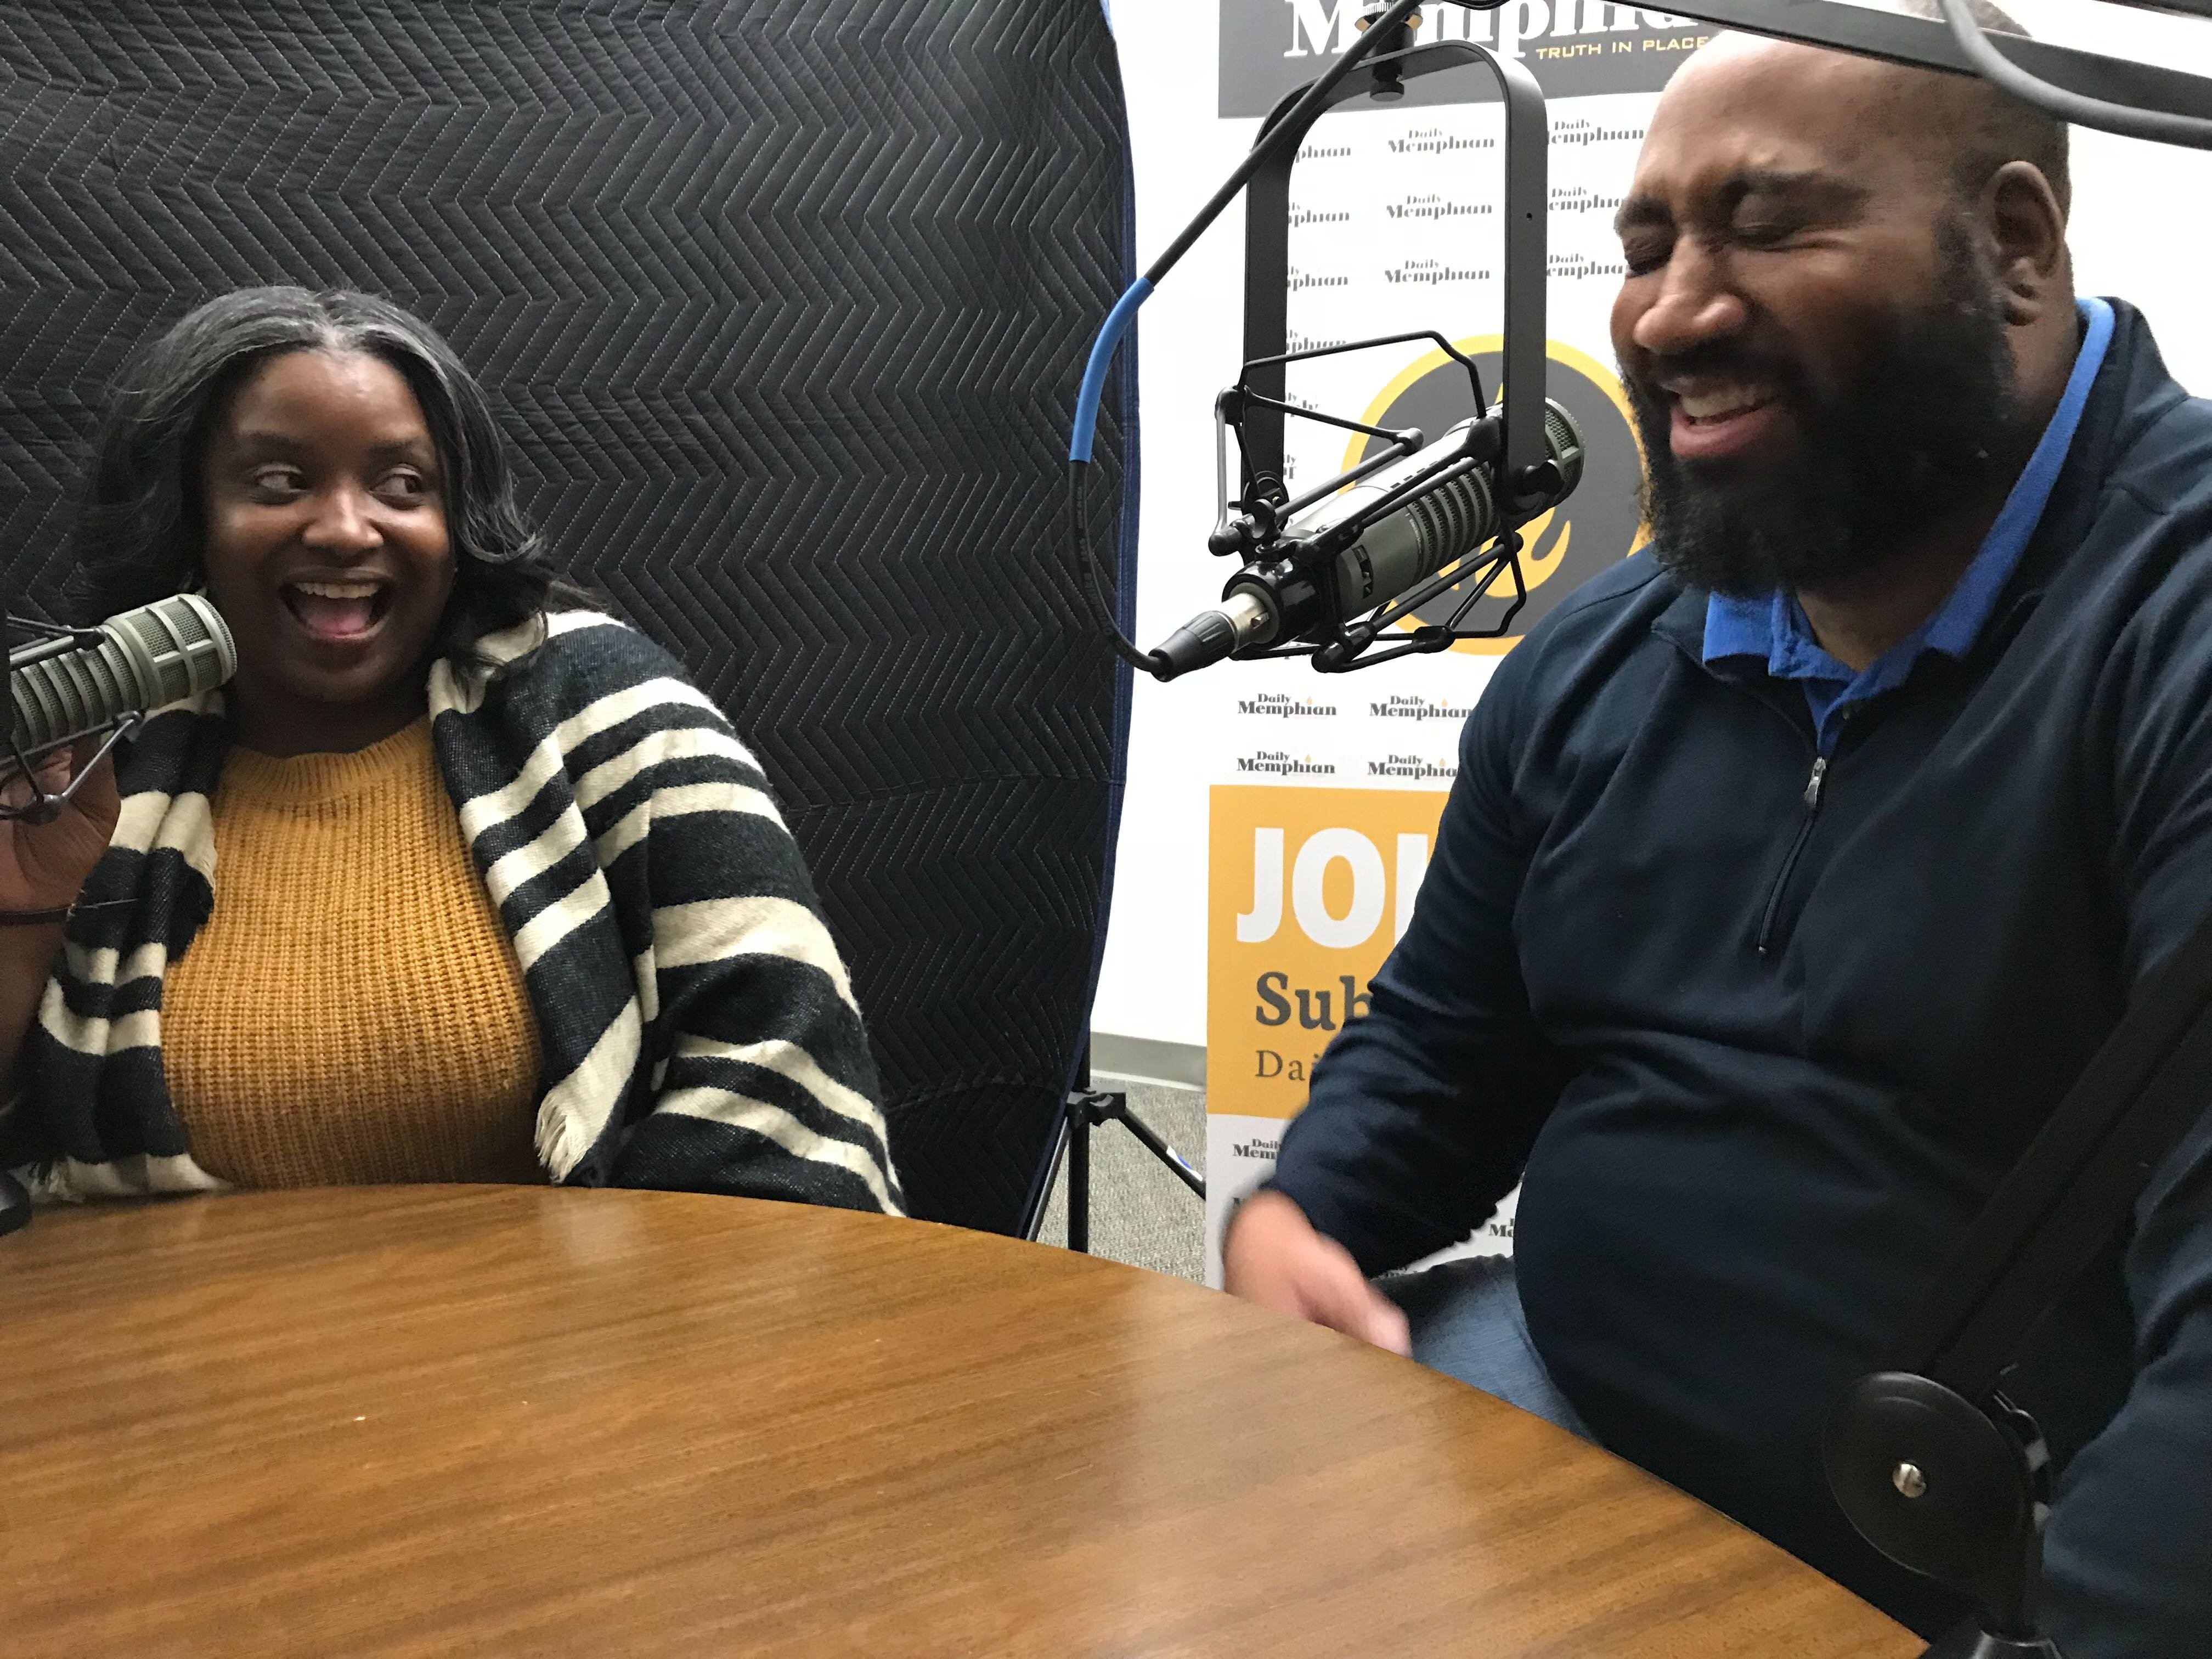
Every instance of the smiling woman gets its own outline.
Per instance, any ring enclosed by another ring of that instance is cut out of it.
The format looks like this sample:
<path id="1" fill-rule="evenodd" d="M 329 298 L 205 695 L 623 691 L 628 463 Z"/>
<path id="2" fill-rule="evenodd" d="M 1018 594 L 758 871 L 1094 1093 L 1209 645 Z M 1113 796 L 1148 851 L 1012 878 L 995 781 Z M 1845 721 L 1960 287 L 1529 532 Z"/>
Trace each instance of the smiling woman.
<path id="1" fill-rule="evenodd" d="M 276 756 L 366 745 L 421 714 L 426 693 L 419 667 L 452 593 L 454 567 L 435 446 L 408 382 L 387 361 L 365 354 L 297 350 L 261 364 L 243 381 L 210 434 L 200 476 L 206 527 L 203 571 L 210 594 L 244 644 L 233 699 L 235 736 L 247 747 Z"/>
<path id="2" fill-rule="evenodd" d="M 239 671 L 228 689 L 155 714 L 111 777 L 97 774 L 54 823 L 0 825 L 0 1049 L 14 1099 L 0 1114 L 0 1160 L 46 1198 L 390 1181 L 543 1181 L 717 1191 L 896 1212 L 900 1204 L 861 1020 L 800 858 L 753 757 L 671 659 L 560 580 L 516 506 L 505 447 L 481 389 L 434 331 L 392 305 L 364 295 L 271 287 L 228 295 L 185 318 L 125 370 L 97 441 L 74 537 L 85 611 L 94 618 L 196 586 L 220 608 L 237 639 Z"/>

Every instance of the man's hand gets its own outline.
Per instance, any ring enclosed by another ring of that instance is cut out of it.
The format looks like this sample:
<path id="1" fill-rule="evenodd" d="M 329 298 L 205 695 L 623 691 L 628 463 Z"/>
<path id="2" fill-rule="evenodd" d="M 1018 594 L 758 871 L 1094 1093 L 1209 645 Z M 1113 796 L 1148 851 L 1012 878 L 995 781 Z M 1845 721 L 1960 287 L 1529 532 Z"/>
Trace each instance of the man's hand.
<path id="1" fill-rule="evenodd" d="M 1294 1202 L 1279 1193 L 1261 1191 L 1238 1209 L 1224 1242 L 1224 1284 L 1232 1294 L 1339 1331 L 1404 1356 L 1410 1354 L 1410 1337 L 1405 1313 L 1369 1284 L 1347 1250 L 1317 1231 Z"/>

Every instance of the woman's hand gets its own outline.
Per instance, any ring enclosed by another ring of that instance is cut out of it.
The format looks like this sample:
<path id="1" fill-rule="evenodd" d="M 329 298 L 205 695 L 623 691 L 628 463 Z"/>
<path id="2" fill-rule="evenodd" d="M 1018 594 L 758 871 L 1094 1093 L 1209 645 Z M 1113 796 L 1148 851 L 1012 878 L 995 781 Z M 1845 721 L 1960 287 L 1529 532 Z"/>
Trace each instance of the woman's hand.
<path id="1" fill-rule="evenodd" d="M 52 822 L 34 824 L 20 818 L 0 820 L 0 912 L 49 910 L 70 905 L 110 843 L 119 814 L 119 800 L 112 758 L 101 762 Z M 59 792 L 99 748 L 96 738 L 43 758 L 33 769 L 33 777 L 47 792 Z M 0 805 L 19 809 L 32 799 L 31 781 L 18 774 L 0 785 Z"/>

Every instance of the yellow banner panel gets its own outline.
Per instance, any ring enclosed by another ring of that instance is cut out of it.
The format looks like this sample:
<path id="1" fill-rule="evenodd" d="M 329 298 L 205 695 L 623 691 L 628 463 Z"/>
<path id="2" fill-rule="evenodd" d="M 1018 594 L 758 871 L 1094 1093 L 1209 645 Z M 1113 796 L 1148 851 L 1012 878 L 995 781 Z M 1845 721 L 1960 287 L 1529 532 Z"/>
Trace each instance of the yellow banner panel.
<path id="1" fill-rule="evenodd" d="M 1444 792 L 1218 785 L 1211 790 L 1208 915 L 1207 1103 L 1209 1113 L 1288 1119 L 1304 1105 L 1311 1066 L 1347 1018 L 1365 1012 L 1368 984 L 1409 922 L 1446 796 Z"/>

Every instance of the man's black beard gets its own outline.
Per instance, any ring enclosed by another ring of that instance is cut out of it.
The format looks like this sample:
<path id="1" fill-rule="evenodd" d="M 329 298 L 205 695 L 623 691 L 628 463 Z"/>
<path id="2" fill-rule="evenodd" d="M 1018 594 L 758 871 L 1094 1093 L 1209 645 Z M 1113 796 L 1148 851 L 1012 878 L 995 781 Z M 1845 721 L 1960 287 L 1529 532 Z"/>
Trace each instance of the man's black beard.
<path id="1" fill-rule="evenodd" d="M 1878 567 L 1928 526 L 1987 495 L 2026 459 L 2016 376 L 1997 297 L 1961 227 L 1948 227 L 1941 237 L 1945 260 L 1935 301 L 1901 313 L 1856 386 L 1823 401 L 1790 362 L 1769 362 L 1725 341 L 1652 363 L 1651 377 L 1692 372 L 1776 386 L 1802 424 L 1802 448 L 1782 464 L 1740 473 L 1736 464 L 1677 461 L 1670 447 L 1671 401 L 1647 383 L 1627 380 L 1648 467 L 1642 501 L 1659 563 L 1687 586 L 1739 598 L 1820 590 Z"/>

